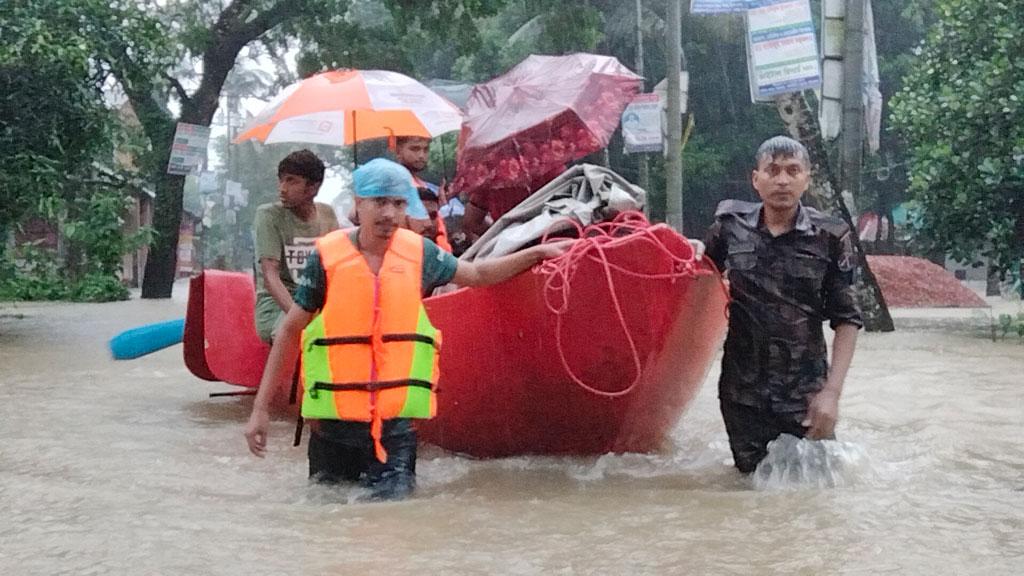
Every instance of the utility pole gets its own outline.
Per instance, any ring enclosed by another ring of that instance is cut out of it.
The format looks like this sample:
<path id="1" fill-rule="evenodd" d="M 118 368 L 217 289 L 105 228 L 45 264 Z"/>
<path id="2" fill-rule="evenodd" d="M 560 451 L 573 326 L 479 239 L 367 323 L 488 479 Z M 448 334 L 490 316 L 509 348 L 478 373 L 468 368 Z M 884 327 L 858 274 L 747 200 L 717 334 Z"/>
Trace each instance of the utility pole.
<path id="1" fill-rule="evenodd" d="M 840 184 L 842 190 L 848 192 L 854 202 L 861 192 L 865 126 L 863 96 L 864 74 L 864 54 L 865 0 L 846 0 L 844 26 L 843 81 L 843 107 L 841 141 L 841 162 L 842 166 Z M 858 279 L 858 290 L 866 327 L 870 331 L 894 331 L 894 324 L 877 280 L 870 268 L 865 252 L 860 244 L 856 226 L 841 193 L 837 200 L 841 207 L 840 211 L 850 228 L 855 251 L 859 259 L 862 278 Z"/>
<path id="2" fill-rule="evenodd" d="M 643 22 L 643 17 L 642 0 L 636 0 L 635 4 L 636 8 L 636 34 L 637 38 L 635 63 L 636 71 L 639 76 L 644 77 L 644 65 Z M 649 167 L 647 153 L 638 153 L 639 186 L 646 191 L 649 189 Z M 646 80 L 643 88 L 642 92 L 646 92 Z"/>
<path id="3" fill-rule="evenodd" d="M 666 222 L 678 232 L 683 233 L 682 178 L 682 159 L 681 154 L 682 126 L 680 92 L 680 78 L 682 70 L 681 29 L 681 15 L 680 0 L 668 0 L 667 21 L 667 58 L 668 62 L 667 79 L 667 110 L 668 134 L 666 168 Z"/>
<path id="4" fill-rule="evenodd" d="M 856 193 L 860 188 L 864 126 L 862 97 L 863 67 L 864 0 L 846 0 L 844 17 L 843 90 L 843 106 L 841 153 L 842 175 L 837 179 L 836 171 L 832 170 L 819 125 L 803 93 L 789 93 L 776 98 L 777 107 L 792 136 L 803 143 L 808 149 L 813 174 L 812 189 L 824 209 L 833 212 L 850 227 L 850 240 L 859 265 L 855 288 L 867 331 L 894 331 L 894 324 L 884 297 L 860 243 L 849 207 L 841 193 L 841 189 Z"/>
<path id="5" fill-rule="evenodd" d="M 843 105 L 841 144 L 842 156 L 841 187 L 856 200 L 861 191 L 862 169 L 864 142 L 863 77 L 864 10 L 864 0 L 847 0 L 846 5 L 844 33 L 843 84 Z"/>

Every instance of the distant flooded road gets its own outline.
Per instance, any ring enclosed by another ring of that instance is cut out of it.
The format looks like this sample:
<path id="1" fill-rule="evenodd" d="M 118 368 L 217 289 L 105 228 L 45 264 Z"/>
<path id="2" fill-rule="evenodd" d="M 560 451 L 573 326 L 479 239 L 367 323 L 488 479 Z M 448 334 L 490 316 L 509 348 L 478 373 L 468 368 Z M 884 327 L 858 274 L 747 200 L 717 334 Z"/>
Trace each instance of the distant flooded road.
<path id="1" fill-rule="evenodd" d="M 184 291 L 178 286 L 175 300 L 99 304 L 0 304 L 0 575 L 110 574 L 158 575 L 411 574 L 786 574 L 1010 575 L 1024 572 L 1024 346 L 1013 339 L 994 343 L 969 330 L 971 319 L 938 321 L 926 313 L 906 314 L 895 334 L 862 334 L 841 407 L 840 441 L 860 459 L 842 473 L 842 487 L 825 489 L 783 483 L 760 491 L 733 470 L 716 398 L 717 365 L 662 453 L 613 455 L 596 458 L 518 458 L 478 462 L 427 448 L 421 452 L 418 495 L 405 503 L 354 504 L 352 490 L 308 486 L 304 449 L 290 448 L 293 421 L 283 418 L 273 426 L 270 457 L 262 461 L 248 455 L 242 433 L 250 398 L 206 398 L 229 387 L 196 379 L 185 370 L 179 345 L 134 361 L 113 362 L 106 350 L 106 340 L 123 329 L 184 315 Z"/>

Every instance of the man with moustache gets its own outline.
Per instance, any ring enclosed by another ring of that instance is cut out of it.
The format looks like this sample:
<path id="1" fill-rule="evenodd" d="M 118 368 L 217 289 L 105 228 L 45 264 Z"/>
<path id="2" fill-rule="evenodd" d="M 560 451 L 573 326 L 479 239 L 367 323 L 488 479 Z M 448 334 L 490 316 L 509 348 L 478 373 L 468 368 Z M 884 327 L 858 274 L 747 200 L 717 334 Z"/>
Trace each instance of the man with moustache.
<path id="1" fill-rule="evenodd" d="M 732 300 L 719 384 L 720 405 L 736 467 L 743 473 L 752 473 L 767 454 L 767 444 L 783 433 L 814 439 L 832 439 L 838 415 L 838 403 L 862 322 L 853 291 L 854 258 L 848 225 L 799 202 L 811 183 L 809 156 L 803 144 L 780 135 L 764 142 L 758 149 L 751 181 L 762 202 L 722 201 L 706 239 L 706 253 L 728 279 Z M 835 333 L 830 366 L 822 325 L 827 319 Z"/>

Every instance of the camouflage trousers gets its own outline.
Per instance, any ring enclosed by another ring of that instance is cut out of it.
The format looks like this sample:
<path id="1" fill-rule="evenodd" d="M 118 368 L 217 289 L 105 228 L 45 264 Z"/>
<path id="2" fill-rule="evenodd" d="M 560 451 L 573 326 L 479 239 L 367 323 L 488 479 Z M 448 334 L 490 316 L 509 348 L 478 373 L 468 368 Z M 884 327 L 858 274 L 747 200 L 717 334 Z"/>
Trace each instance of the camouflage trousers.
<path id="1" fill-rule="evenodd" d="M 744 474 L 752 473 L 768 454 L 767 447 L 769 443 L 785 432 L 802 439 L 808 429 L 801 424 L 806 415 L 806 411 L 790 412 L 776 412 L 768 406 L 749 406 L 720 398 L 720 406 L 736 468 Z"/>

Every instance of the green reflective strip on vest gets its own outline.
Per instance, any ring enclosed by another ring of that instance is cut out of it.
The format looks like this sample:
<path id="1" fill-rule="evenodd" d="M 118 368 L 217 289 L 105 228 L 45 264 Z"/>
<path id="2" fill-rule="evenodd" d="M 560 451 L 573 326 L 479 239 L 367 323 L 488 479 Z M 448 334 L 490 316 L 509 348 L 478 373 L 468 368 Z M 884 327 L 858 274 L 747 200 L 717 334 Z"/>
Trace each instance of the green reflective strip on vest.
<path id="1" fill-rule="evenodd" d="M 304 418 L 321 419 L 339 419 L 334 399 L 334 393 L 327 391 L 316 391 L 316 399 L 309 394 L 315 382 L 333 382 L 328 355 L 328 347 L 313 345 L 315 340 L 326 336 L 324 322 L 322 315 L 318 314 L 302 333 L 303 372 L 306 389 L 301 402 L 301 414 Z"/>
<path id="2" fill-rule="evenodd" d="M 421 342 L 415 342 L 410 378 L 427 381 L 432 380 L 435 355 L 439 353 L 435 346 Z M 431 391 L 427 389 L 418 387 L 407 387 L 406 399 L 399 417 L 406 418 L 430 418 L 430 403 Z M 424 308 L 421 304 L 416 331 L 417 334 L 435 338 L 438 331 L 432 326 Z"/>

